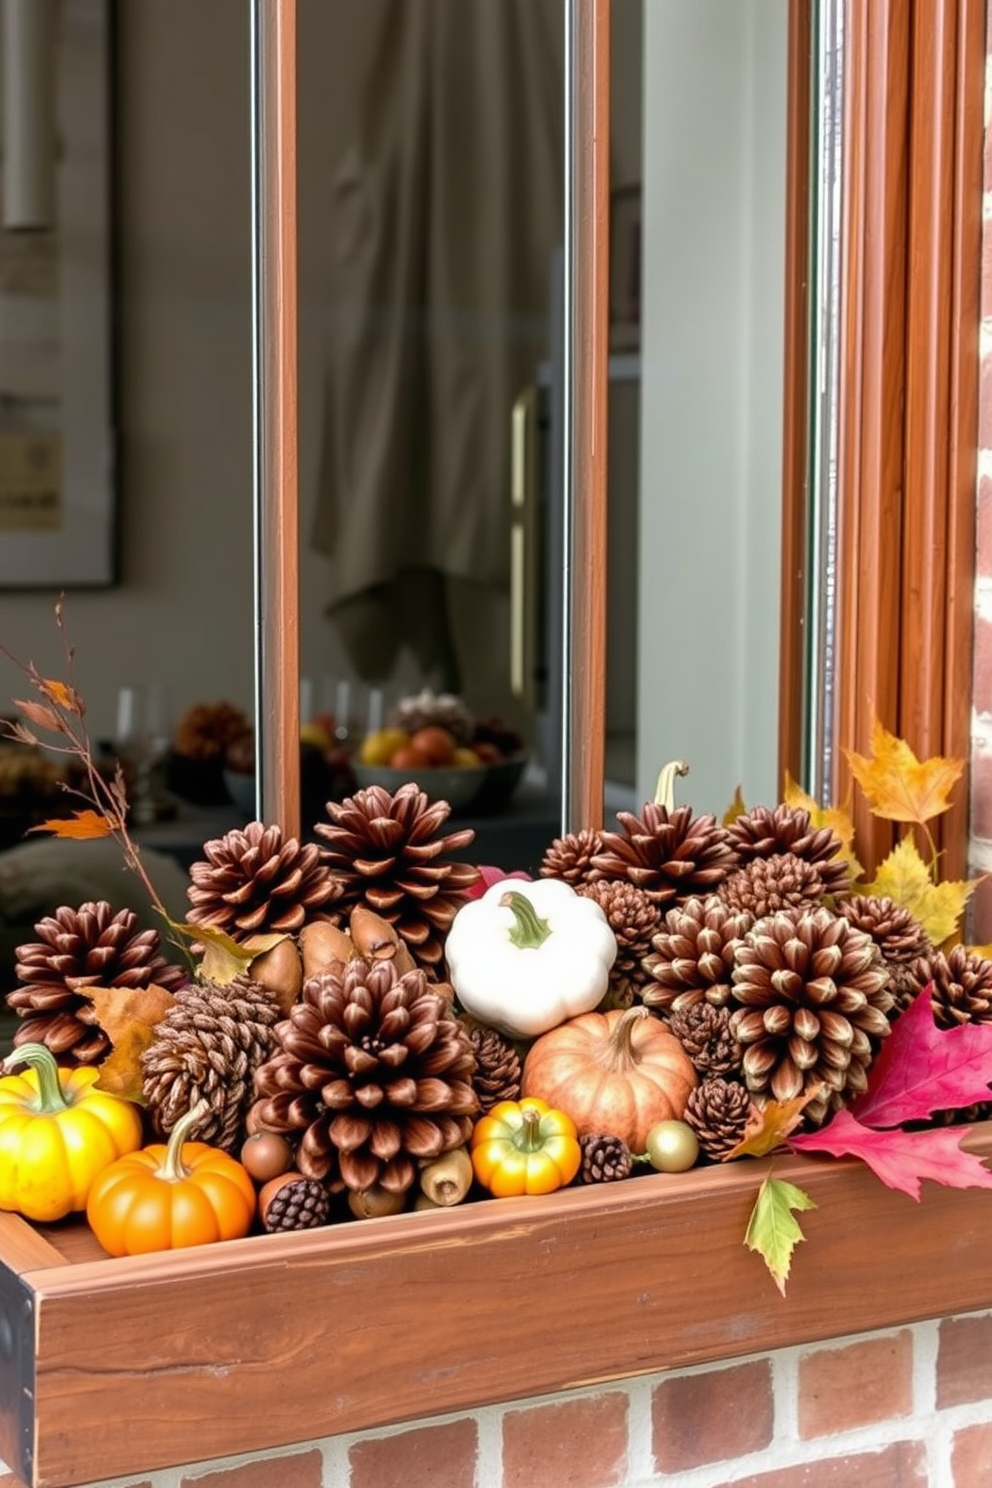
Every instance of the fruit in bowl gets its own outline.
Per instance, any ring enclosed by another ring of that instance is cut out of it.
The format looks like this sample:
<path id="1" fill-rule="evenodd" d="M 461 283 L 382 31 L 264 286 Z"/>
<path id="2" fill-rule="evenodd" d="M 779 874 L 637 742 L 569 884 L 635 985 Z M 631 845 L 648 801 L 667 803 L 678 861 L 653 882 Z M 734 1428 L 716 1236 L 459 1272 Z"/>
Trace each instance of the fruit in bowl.
<path id="1" fill-rule="evenodd" d="M 353 771 L 360 787 L 378 783 L 391 791 L 412 780 L 433 800 L 447 800 L 454 813 L 470 807 L 487 812 L 501 808 L 508 801 L 523 774 L 528 758 L 521 739 L 504 725 L 494 726 L 494 720 L 473 720 L 458 700 L 422 693 L 397 708 L 385 726 L 364 736 L 353 758 Z"/>

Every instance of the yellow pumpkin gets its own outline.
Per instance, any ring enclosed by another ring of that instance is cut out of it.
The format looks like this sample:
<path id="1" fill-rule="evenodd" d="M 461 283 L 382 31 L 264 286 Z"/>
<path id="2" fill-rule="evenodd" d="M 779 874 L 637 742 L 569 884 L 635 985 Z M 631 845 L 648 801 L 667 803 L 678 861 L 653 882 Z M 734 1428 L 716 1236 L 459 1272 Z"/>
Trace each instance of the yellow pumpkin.
<path id="1" fill-rule="evenodd" d="M 539 1098 L 570 1115 L 580 1135 L 607 1133 L 623 1139 L 635 1154 L 644 1154 L 648 1131 L 659 1120 L 682 1119 L 688 1097 L 697 1082 L 695 1070 L 683 1047 L 666 1026 L 644 1006 L 636 1006 L 624 1011 L 593 1012 L 574 1017 L 535 1039 L 526 1056 L 522 1076 L 522 1095 Z"/>

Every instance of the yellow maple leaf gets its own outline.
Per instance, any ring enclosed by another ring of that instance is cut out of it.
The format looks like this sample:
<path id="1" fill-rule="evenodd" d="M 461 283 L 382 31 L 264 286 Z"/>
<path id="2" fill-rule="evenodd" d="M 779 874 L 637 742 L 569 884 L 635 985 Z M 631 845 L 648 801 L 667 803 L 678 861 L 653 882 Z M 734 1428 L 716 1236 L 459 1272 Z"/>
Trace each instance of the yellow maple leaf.
<path id="1" fill-rule="evenodd" d="M 72 817 L 49 819 L 30 828 L 29 832 L 47 832 L 58 838 L 85 840 L 108 837 L 119 827 L 119 823 L 113 819 L 93 810 L 75 812 Z"/>
<path id="2" fill-rule="evenodd" d="M 722 820 L 722 825 L 727 828 L 739 817 L 747 813 L 747 807 L 743 797 L 741 785 L 738 783 L 731 803 L 724 813 Z"/>
<path id="3" fill-rule="evenodd" d="M 796 1127 L 801 1119 L 803 1111 L 810 1101 L 819 1096 L 823 1087 L 818 1084 L 797 1097 L 786 1100 L 769 1100 L 763 1106 L 751 1105 L 742 1139 L 720 1159 L 727 1161 L 743 1156 L 764 1156 L 777 1148 Z"/>
<path id="4" fill-rule="evenodd" d="M 849 810 L 845 807 L 823 807 L 804 791 L 786 771 L 783 802 L 791 808 L 806 810 L 810 817 L 811 826 L 816 830 L 827 828 L 833 831 L 841 845 L 841 856 L 849 863 L 853 883 L 860 879 L 864 870 L 856 855 L 854 848 L 855 826 Z"/>
<path id="5" fill-rule="evenodd" d="M 965 906 L 978 881 L 933 883 L 929 869 L 921 857 L 911 835 L 907 833 L 880 866 L 875 880 L 862 890 L 868 896 L 887 897 L 908 910 L 918 919 L 934 944 L 939 945 L 958 934 Z"/>
<path id="6" fill-rule="evenodd" d="M 873 814 L 884 819 L 921 825 L 950 808 L 949 793 L 961 777 L 964 761 L 936 756 L 920 761 L 906 742 L 890 733 L 875 719 L 872 726 L 870 759 L 846 748 L 844 752 L 855 778 L 864 792 Z"/>

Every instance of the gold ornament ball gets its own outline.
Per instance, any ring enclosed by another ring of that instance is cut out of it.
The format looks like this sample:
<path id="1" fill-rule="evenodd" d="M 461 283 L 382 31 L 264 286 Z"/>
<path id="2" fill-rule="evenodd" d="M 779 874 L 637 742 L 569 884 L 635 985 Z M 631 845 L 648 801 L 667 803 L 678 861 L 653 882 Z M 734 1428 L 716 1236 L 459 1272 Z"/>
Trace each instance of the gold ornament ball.
<path id="1" fill-rule="evenodd" d="M 685 1121 L 672 1119 L 658 1121 L 649 1131 L 646 1140 L 646 1152 L 651 1165 L 660 1172 L 677 1173 L 686 1171 L 693 1167 L 699 1156 L 699 1145 L 695 1134 Z"/>

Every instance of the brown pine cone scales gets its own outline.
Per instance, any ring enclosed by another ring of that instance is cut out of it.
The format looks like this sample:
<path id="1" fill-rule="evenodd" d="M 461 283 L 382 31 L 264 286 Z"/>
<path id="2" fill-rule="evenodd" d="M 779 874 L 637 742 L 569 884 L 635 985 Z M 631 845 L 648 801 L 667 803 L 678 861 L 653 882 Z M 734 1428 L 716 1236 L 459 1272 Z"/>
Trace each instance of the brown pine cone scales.
<path id="1" fill-rule="evenodd" d="M 671 1012 L 668 1019 L 669 1027 L 688 1055 L 701 1078 L 740 1074 L 742 1067 L 742 1050 L 731 1029 L 731 1013 L 728 1007 L 715 1007 L 705 1000 Z"/>
<path id="2" fill-rule="evenodd" d="M 781 912 L 756 922 L 737 950 L 733 979 L 734 1010 L 730 1028 L 743 1047 L 743 1075 L 751 1094 L 783 1100 L 811 1094 L 803 1119 L 814 1126 L 866 1088 L 868 1067 L 890 1027 L 888 1014 L 893 1004 L 888 975 L 873 939 L 824 907 L 798 914 Z"/>
<path id="3" fill-rule="evenodd" d="M 661 927 L 653 939 L 653 950 L 645 959 L 645 970 L 650 976 L 641 993 L 641 1000 L 648 1006 L 664 1012 L 684 1009 L 702 1000 L 716 1007 L 726 1006 L 731 1000 L 733 967 L 737 946 L 753 923 L 750 914 L 735 912 L 716 895 L 703 898 L 693 898 L 667 912 Z"/>
<path id="4" fill-rule="evenodd" d="M 467 1030 L 419 968 L 399 976 L 390 960 L 372 962 L 358 958 L 306 980 L 299 1002 L 277 1029 L 278 1051 L 256 1074 L 256 1118 L 266 1129 L 298 1135 L 297 1165 L 304 1176 L 323 1182 L 331 1192 L 363 1192 L 378 1184 L 391 1193 L 404 1193 L 416 1179 L 419 1162 L 467 1143 L 479 1103 L 472 1084 L 475 1060 Z"/>
<path id="5" fill-rule="evenodd" d="M 485 1114 L 502 1100 L 515 1100 L 519 1097 L 522 1069 L 520 1057 L 514 1045 L 496 1030 L 480 1026 L 469 1030 L 469 1037 L 476 1063 L 472 1081 L 479 1103 L 480 1114 Z"/>
<path id="6" fill-rule="evenodd" d="M 87 987 L 139 989 L 153 984 L 174 992 L 188 980 L 185 969 L 165 962 L 157 929 L 138 931 L 136 914 L 128 909 L 115 912 L 107 901 L 88 901 L 75 908 L 61 907 L 33 927 L 40 940 L 17 947 L 15 973 L 24 986 L 8 993 L 6 1001 L 21 1019 L 13 1038 L 13 1043 L 43 1042 L 62 1063 L 96 1064 L 110 1051 L 110 1041 L 97 1023 L 92 1002 L 81 991 Z"/>
<path id="7" fill-rule="evenodd" d="M 627 879 L 661 907 L 714 892 L 739 862 L 727 830 L 711 815 L 695 816 L 688 805 L 670 810 L 664 805 L 648 802 L 640 817 L 625 811 L 616 813 L 621 832 L 603 832 L 601 849 L 591 860 L 597 876 L 612 879 Z"/>
<path id="8" fill-rule="evenodd" d="M 262 933 L 297 933 L 311 919 L 324 918 L 340 893 L 339 885 L 322 861 L 319 846 L 284 837 L 280 827 L 255 821 L 204 844 L 204 860 L 191 864 L 188 894 L 191 907 L 187 917 L 190 923 L 225 932 L 238 942 Z"/>
<path id="9" fill-rule="evenodd" d="M 782 803 L 773 808 L 757 807 L 737 817 L 728 828 L 730 839 L 743 865 L 761 857 L 765 859 L 787 853 L 806 861 L 817 869 L 826 895 L 834 895 L 845 892 L 850 884 L 851 871 L 849 862 L 843 857 L 843 844 L 830 827 L 813 829 L 809 811 Z"/>
<path id="10" fill-rule="evenodd" d="M 166 1135 L 180 1118 L 202 1099 L 209 1105 L 209 1115 L 197 1126 L 197 1138 L 234 1152 L 244 1139 L 244 1123 L 254 1098 L 254 1073 L 276 1049 L 275 1027 L 281 1016 L 276 996 L 244 974 L 225 987 L 205 980 L 180 989 L 171 1009 L 157 1026 L 155 1039 L 142 1056 L 143 1092 L 158 1131 Z"/>
<path id="11" fill-rule="evenodd" d="M 788 852 L 766 858 L 754 858 L 733 872 L 720 887 L 719 896 L 732 909 L 748 913 L 755 919 L 783 910 L 817 906 L 824 898 L 825 886 L 816 866 L 802 858 Z"/>
<path id="12" fill-rule="evenodd" d="M 715 1161 L 721 1161 L 743 1138 L 752 1103 L 748 1089 L 739 1081 L 711 1077 L 703 1081 L 689 1096 L 683 1118 L 694 1132 L 705 1155 Z"/>
<path id="13" fill-rule="evenodd" d="M 600 831 L 592 829 L 584 829 L 555 839 L 546 850 L 539 868 L 540 877 L 560 878 L 574 888 L 596 877 L 592 864 L 593 857 L 601 850 L 602 840 Z"/>
<path id="14" fill-rule="evenodd" d="M 324 1186 L 315 1180 L 299 1177 L 280 1184 L 266 1205 L 262 1223 L 268 1233 L 285 1232 L 320 1227 L 327 1223 L 330 1215 L 330 1197 Z"/>
<path id="15" fill-rule="evenodd" d="M 334 908 L 336 922 L 344 924 L 353 905 L 362 904 L 394 925 L 416 962 L 432 976 L 443 974 L 443 940 L 458 909 L 465 900 L 465 891 L 477 881 L 479 871 L 471 864 L 453 861 L 447 856 L 475 840 L 471 827 L 445 834 L 441 831 L 451 812 L 446 801 L 431 803 L 417 785 L 409 782 L 392 794 L 381 786 L 366 787 L 340 803 L 327 802 L 328 823 L 318 823 L 313 829 L 323 844 L 320 856 L 338 884 L 339 896 Z"/>
<path id="16" fill-rule="evenodd" d="M 653 937 L 660 925 L 660 911 L 646 894 L 629 882 L 620 880 L 602 880 L 580 885 L 577 891 L 584 897 L 594 900 L 602 909 L 615 936 L 617 944 L 617 955 L 610 973 L 611 1006 L 624 1007 L 630 1005 L 649 977 L 643 966 L 644 959 L 651 950 Z"/>
<path id="17" fill-rule="evenodd" d="M 855 927 L 870 935 L 877 945 L 890 972 L 896 1010 L 904 1010 L 921 987 L 914 973 L 914 963 L 933 954 L 934 948 L 924 928 L 911 912 L 888 897 L 854 895 L 837 900 L 835 908 Z"/>
<path id="18" fill-rule="evenodd" d="M 937 951 L 915 963 L 913 974 L 920 987 L 930 982 L 935 1022 L 946 1030 L 965 1023 L 992 1023 L 992 962 L 961 945 L 956 945 L 946 952 Z"/>
<path id="19" fill-rule="evenodd" d="M 578 1175 L 579 1181 L 585 1184 L 619 1181 L 628 1177 L 633 1169 L 633 1156 L 627 1144 L 623 1139 L 607 1133 L 593 1133 L 579 1136 L 582 1159 Z"/>

